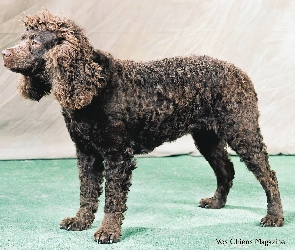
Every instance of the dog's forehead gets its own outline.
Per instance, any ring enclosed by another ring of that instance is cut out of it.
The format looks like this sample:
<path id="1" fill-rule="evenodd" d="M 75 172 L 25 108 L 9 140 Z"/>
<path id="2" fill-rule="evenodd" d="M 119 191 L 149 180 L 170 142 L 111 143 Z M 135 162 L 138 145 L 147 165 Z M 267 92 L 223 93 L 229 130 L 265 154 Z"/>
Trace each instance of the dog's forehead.
<path id="1" fill-rule="evenodd" d="M 35 39 L 43 43 L 45 43 L 52 40 L 57 38 L 57 34 L 55 32 L 49 31 L 43 31 L 32 29 L 28 29 L 21 35 L 22 39 Z"/>

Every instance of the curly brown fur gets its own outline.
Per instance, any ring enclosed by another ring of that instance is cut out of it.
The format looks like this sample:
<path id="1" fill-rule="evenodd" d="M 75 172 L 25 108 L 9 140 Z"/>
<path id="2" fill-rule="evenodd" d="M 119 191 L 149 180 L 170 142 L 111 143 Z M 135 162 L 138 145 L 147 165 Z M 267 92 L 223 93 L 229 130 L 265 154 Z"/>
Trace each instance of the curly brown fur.
<path id="1" fill-rule="evenodd" d="M 270 170 L 266 148 L 263 142 L 258 123 L 257 97 L 253 86 L 248 76 L 232 64 L 206 56 L 177 57 L 143 63 L 138 62 L 114 59 L 111 55 L 93 49 L 81 28 L 66 18 L 52 15 L 46 11 L 38 15 L 28 16 L 24 21 L 26 29 L 21 44 L 3 51 L 4 64 L 10 69 L 22 74 L 18 89 L 24 97 L 34 100 L 39 100 L 51 91 L 62 106 L 62 112 L 70 135 L 76 146 L 81 186 L 80 191 L 80 208 L 75 217 L 63 219 L 60 227 L 69 230 L 82 230 L 88 228 L 93 221 L 98 205 L 98 198 L 101 194 L 103 177 L 107 180 L 105 186 L 106 192 L 105 215 L 101 227 L 95 234 L 95 240 L 99 243 L 110 243 L 119 241 L 123 214 L 126 210 L 127 195 L 131 184 L 131 175 L 135 165 L 134 154 L 149 152 L 166 141 L 172 141 L 186 134 L 192 134 L 196 145 L 214 170 L 217 180 L 217 189 L 212 198 L 202 199 L 199 206 L 209 208 L 220 208 L 224 206 L 234 177 L 234 169 L 226 151 L 226 144 L 233 148 L 260 182 L 266 193 L 268 205 L 267 215 L 261 221 L 262 226 L 283 226 L 283 212 L 275 172 Z"/>

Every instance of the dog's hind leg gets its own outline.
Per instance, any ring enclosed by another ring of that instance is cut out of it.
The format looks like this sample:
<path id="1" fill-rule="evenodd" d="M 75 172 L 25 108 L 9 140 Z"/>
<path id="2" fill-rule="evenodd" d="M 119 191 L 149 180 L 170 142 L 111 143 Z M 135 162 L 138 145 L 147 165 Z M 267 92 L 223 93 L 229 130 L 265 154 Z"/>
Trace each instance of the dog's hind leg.
<path id="1" fill-rule="evenodd" d="M 262 186 L 266 193 L 268 206 L 267 214 L 261 221 L 261 226 L 282 226 L 284 219 L 277 179 L 275 171 L 271 170 L 268 161 L 268 155 L 266 151 L 266 147 L 259 129 L 258 122 L 251 119 L 251 115 L 244 114 L 240 116 L 244 118 L 242 120 L 248 119 L 247 124 L 241 124 L 235 119 L 235 126 L 228 127 L 224 134 L 227 142 L 232 149 L 239 155 L 242 161 L 244 161 L 248 169 L 252 171 Z"/>
<path id="2" fill-rule="evenodd" d="M 89 154 L 89 151 L 86 155 L 81 151 L 77 150 L 78 164 L 79 169 L 80 187 L 80 207 L 75 217 L 69 217 L 64 219 L 60 224 L 60 228 L 63 229 L 75 231 L 78 231 L 86 229 L 91 225 L 95 217 L 94 213 L 98 210 L 98 198 L 102 192 L 103 172 L 104 168 L 103 163 L 103 159 L 100 155 L 94 154 Z"/>
<path id="3" fill-rule="evenodd" d="M 234 171 L 233 165 L 228 156 L 226 149 L 226 144 L 224 140 L 219 139 L 215 132 L 211 130 L 195 130 L 192 135 L 196 145 L 200 152 L 205 158 L 209 163 L 213 169 L 217 179 L 217 188 L 213 196 L 213 197 L 200 200 L 199 206 L 204 208 L 215 208 L 215 209 L 223 207 L 225 205 L 229 191 L 232 186 L 232 181 L 234 177 L 235 172 Z"/>

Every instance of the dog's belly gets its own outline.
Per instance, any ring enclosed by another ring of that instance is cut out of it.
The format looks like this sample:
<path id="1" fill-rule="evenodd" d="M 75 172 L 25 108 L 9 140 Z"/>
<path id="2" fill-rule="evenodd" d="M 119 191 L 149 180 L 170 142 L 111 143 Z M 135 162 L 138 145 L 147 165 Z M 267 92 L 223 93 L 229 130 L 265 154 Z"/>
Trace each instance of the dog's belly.
<path id="1" fill-rule="evenodd" d="M 165 140 L 163 141 L 158 138 L 154 137 L 156 138 L 146 138 L 146 140 L 142 139 L 144 140 L 138 141 L 140 140 L 134 141 L 132 141 L 132 147 L 134 154 L 146 154 L 152 151 L 157 147 L 161 145 L 165 142 Z"/>
<path id="2" fill-rule="evenodd" d="M 186 134 L 189 134 L 196 126 L 196 124 L 186 121 L 182 121 L 178 123 L 165 122 L 157 126 L 153 126 L 153 124 L 149 124 L 143 129 L 137 129 L 139 130 L 134 129 L 130 134 L 132 148 L 135 154 L 145 154 L 150 152 L 157 147 L 161 145 L 165 142 L 170 142 L 175 140 Z"/>

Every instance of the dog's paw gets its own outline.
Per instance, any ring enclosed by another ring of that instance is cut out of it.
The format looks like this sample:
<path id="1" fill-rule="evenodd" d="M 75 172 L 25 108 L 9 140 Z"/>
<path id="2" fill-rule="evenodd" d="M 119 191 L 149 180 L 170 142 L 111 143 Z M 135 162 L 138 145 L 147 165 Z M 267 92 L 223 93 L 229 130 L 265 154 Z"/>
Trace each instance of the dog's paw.
<path id="1" fill-rule="evenodd" d="M 99 244 L 110 244 L 115 243 L 120 241 L 120 233 L 110 230 L 99 229 L 94 235 L 94 240 Z"/>
<path id="2" fill-rule="evenodd" d="M 283 226 L 284 222 L 284 218 L 279 216 L 271 215 L 266 215 L 265 217 L 261 219 L 260 225 L 263 227 L 279 227 Z"/>
<path id="3" fill-rule="evenodd" d="M 221 201 L 212 197 L 212 198 L 201 199 L 199 203 L 199 207 L 205 208 L 218 209 L 224 207 L 225 203 L 224 201 Z"/>
<path id="4" fill-rule="evenodd" d="M 87 229 L 91 225 L 92 221 L 87 221 L 80 219 L 82 218 L 72 217 L 74 218 L 67 217 L 69 218 L 65 218 L 60 224 L 60 229 L 64 229 L 70 231 L 81 231 Z"/>

